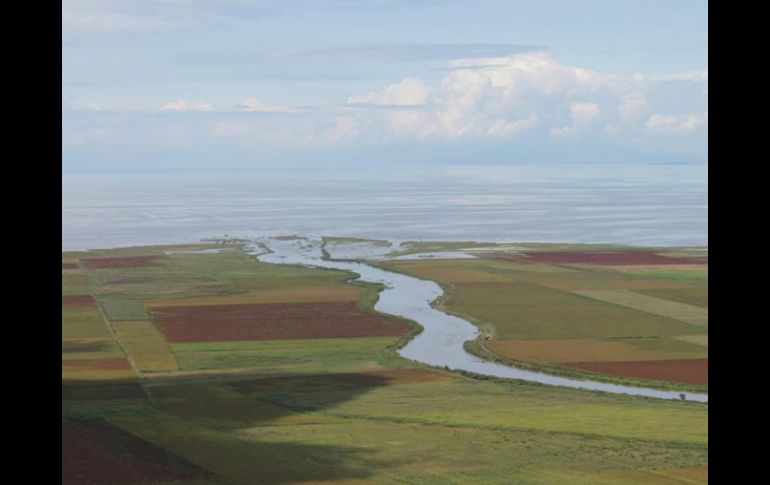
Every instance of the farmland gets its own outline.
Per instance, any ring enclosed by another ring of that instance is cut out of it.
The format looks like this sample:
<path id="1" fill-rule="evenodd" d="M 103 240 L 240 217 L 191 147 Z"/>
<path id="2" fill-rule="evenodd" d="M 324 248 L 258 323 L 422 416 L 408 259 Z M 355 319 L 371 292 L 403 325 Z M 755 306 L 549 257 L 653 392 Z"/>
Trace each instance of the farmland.
<path id="1" fill-rule="evenodd" d="M 378 336 L 397 336 L 407 332 L 411 328 L 408 324 L 364 312 L 355 302 L 341 302 L 303 303 L 273 303 L 222 305 L 205 305 L 155 308 L 153 317 L 162 332 L 173 342 L 185 342 L 235 340 L 276 340 Z"/>
<path id="2" fill-rule="evenodd" d="M 707 483 L 708 405 L 690 402 L 668 401 L 544 386 L 520 381 L 475 379 L 403 359 L 395 349 L 417 329 L 413 323 L 372 311 L 376 287 L 349 283 L 352 274 L 339 271 L 262 263 L 249 256 L 237 241 L 191 245 L 140 247 L 62 254 L 62 483 L 126 484 L 385 483 L 538 483 L 608 484 L 623 483 Z M 441 305 L 469 317 L 496 338 L 485 342 L 491 352 L 516 360 L 560 366 L 567 371 L 611 374 L 610 370 L 586 370 L 568 366 L 581 363 L 686 361 L 707 359 L 706 326 L 671 317 L 702 316 L 675 305 L 651 314 L 638 308 L 639 302 L 614 301 L 583 295 L 579 291 L 629 290 L 640 294 L 645 305 L 660 299 L 704 310 L 703 286 L 680 279 L 634 275 L 621 267 L 591 269 L 493 257 L 453 261 L 399 261 L 379 264 L 438 281 L 451 291 Z M 629 379 L 645 379 L 645 373 L 619 372 Z"/>
<path id="3" fill-rule="evenodd" d="M 469 319 L 482 330 L 479 340 L 466 346 L 468 350 L 495 361 L 528 366 L 561 374 L 639 385 L 666 386 L 679 389 L 706 389 L 708 381 L 708 308 L 707 257 L 651 249 L 587 248 L 574 246 L 557 250 L 545 247 L 515 251 L 485 251 L 475 259 L 378 262 L 382 267 L 436 281 L 444 286 L 447 295 L 440 303 L 441 308 Z"/>

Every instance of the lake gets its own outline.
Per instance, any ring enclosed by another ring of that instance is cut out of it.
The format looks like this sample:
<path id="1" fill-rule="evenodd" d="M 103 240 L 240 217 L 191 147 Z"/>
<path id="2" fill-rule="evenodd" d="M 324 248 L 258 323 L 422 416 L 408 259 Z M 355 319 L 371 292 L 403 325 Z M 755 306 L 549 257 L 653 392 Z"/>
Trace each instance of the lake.
<path id="1" fill-rule="evenodd" d="M 367 237 L 394 240 L 455 240 L 539 242 L 618 243 L 661 246 L 708 245 L 708 166 L 703 165 L 564 165 L 559 164 L 501 166 L 475 165 L 391 166 L 365 169 L 350 166 L 279 168 L 261 171 L 63 173 L 62 180 L 62 249 L 69 250 L 163 243 L 181 243 L 225 235 L 254 237 L 290 234 Z"/>

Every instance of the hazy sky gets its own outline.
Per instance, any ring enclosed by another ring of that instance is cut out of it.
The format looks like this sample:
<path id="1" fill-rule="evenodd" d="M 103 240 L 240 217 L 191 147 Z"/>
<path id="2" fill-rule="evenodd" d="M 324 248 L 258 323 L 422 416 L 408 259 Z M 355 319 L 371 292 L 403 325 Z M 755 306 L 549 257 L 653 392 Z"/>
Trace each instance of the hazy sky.
<path id="1" fill-rule="evenodd" d="M 273 167 L 346 164 L 467 163 L 627 162 L 705 162 L 707 158 L 707 1 L 549 0 L 526 1 L 287 0 L 63 0 L 63 34 L 62 113 L 64 170 L 100 169 Z"/>

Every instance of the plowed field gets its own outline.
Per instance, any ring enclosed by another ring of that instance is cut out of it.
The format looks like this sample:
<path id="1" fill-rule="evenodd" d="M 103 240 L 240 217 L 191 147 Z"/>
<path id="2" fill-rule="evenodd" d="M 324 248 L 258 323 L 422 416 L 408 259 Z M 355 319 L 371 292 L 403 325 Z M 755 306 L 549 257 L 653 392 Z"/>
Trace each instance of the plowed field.
<path id="1" fill-rule="evenodd" d="M 93 298 L 89 295 L 62 295 L 62 306 L 94 306 L 95 302 Z"/>
<path id="2" fill-rule="evenodd" d="M 581 251 L 550 251 L 517 253 L 528 260 L 545 263 L 577 263 L 603 265 L 656 265 L 707 264 L 708 258 L 701 257 L 688 257 L 666 256 L 647 251 L 630 250 L 630 251 L 587 252 Z"/>
<path id="3" fill-rule="evenodd" d="M 81 261 L 84 266 L 89 269 L 112 268 L 133 268 L 144 267 L 163 266 L 158 257 L 154 256 L 126 256 L 124 257 L 116 257 L 98 258 L 82 259 Z"/>
<path id="4" fill-rule="evenodd" d="M 602 362 L 574 363 L 562 364 L 569 367 L 618 376 L 627 376 L 641 378 L 677 382 L 696 385 L 708 385 L 708 359 L 689 359 L 685 360 L 636 361 Z"/>
<path id="5" fill-rule="evenodd" d="M 278 303 L 198 306 L 159 307 L 152 309 L 153 320 L 170 341 L 181 342 L 256 340 L 269 340 L 387 336 L 397 336 L 407 332 L 411 328 L 408 324 L 399 320 L 371 314 L 363 311 L 354 302 L 327 302 L 323 303 L 298 303 L 288 304 Z"/>
<path id="6" fill-rule="evenodd" d="M 168 451 L 158 447 L 110 424 L 97 421 L 62 421 L 62 484 L 96 485 L 115 484 L 155 483 L 176 480 L 192 480 L 206 478 L 209 474 L 203 469 L 187 461 Z"/>

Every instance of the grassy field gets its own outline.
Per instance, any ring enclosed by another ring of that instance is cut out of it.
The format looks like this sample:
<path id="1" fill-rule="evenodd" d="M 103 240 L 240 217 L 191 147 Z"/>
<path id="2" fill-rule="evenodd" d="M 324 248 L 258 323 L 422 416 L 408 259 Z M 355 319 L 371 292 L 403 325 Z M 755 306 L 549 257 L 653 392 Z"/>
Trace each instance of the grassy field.
<path id="1" fill-rule="evenodd" d="M 169 344 L 164 337 L 150 321 L 112 321 L 111 324 L 121 344 L 128 354 L 133 358 L 135 366 L 142 372 L 165 371 L 172 371 L 178 369 L 177 362 Z"/>
<path id="2" fill-rule="evenodd" d="M 681 335 L 694 332 L 688 325 L 671 319 L 585 297 L 579 294 L 557 290 L 526 282 L 515 282 L 491 286 L 473 286 L 459 285 L 445 305 L 449 310 L 494 324 L 497 338 L 508 340 L 513 339 L 575 338 L 602 338 L 631 336 L 646 337 L 666 335 Z"/>
<path id="3" fill-rule="evenodd" d="M 655 386 L 672 379 L 678 388 L 702 389 L 707 384 L 707 365 L 694 383 L 692 374 L 683 379 L 665 369 L 668 362 L 674 367 L 682 367 L 681 359 L 707 360 L 708 294 L 706 264 L 700 256 L 687 265 L 687 255 L 681 252 L 650 252 L 648 257 L 642 249 L 613 256 L 612 247 L 600 247 L 568 245 L 561 248 L 538 245 L 534 248 L 570 261 L 611 261 L 611 265 L 603 264 L 539 262 L 515 252 L 489 252 L 476 259 L 387 261 L 376 263 L 385 268 L 436 281 L 443 285 L 447 295 L 440 303 L 441 308 L 464 317 L 476 324 L 482 331 L 481 342 L 466 347 L 485 357 L 512 364 L 529 363 L 548 371 L 612 381 Z M 660 364 L 645 364 L 647 369 L 661 368 L 649 378 L 640 378 L 635 371 L 626 375 L 618 374 L 615 369 L 636 369 L 632 363 L 658 361 Z M 616 265 L 617 261 L 631 256 L 635 259 L 656 261 L 651 265 Z M 604 368 L 593 363 L 605 363 L 614 369 L 608 373 L 589 372 L 588 367 Z M 668 265 L 660 263 L 667 257 L 676 258 Z"/>
<path id="4" fill-rule="evenodd" d="M 171 345 L 183 370 L 221 369 L 249 367 L 253 369 L 274 372 L 289 372 L 322 371 L 326 369 L 336 369 L 340 371 L 351 369 L 361 370 L 397 366 L 406 364 L 391 349 L 399 341 L 395 337 L 364 337 L 362 338 L 253 341 L 176 343 Z"/>
<path id="5" fill-rule="evenodd" d="M 252 484 L 256 483 L 429 484 L 646 484 L 707 483 L 708 405 L 611 395 L 510 381 L 481 381 L 415 364 L 400 357 L 395 349 L 405 336 L 187 342 L 170 342 L 153 319 L 153 309 L 243 304 L 258 311 L 261 305 L 355 302 L 369 310 L 376 288 L 346 284 L 351 275 L 336 271 L 264 264 L 245 254 L 237 243 L 209 243 L 197 245 L 133 248 L 62 254 L 63 261 L 79 267 L 63 269 L 63 295 L 91 295 L 95 299 L 62 300 L 62 375 L 63 483 Z M 504 300 L 512 298 L 521 305 L 554 300 L 554 311 L 541 327 L 522 318 L 529 335 L 510 322 L 500 326 L 501 335 L 525 335 L 529 342 L 553 353 L 552 337 L 576 357 L 600 350 L 606 358 L 704 355 L 708 350 L 699 339 L 707 333 L 686 323 L 539 284 L 536 279 L 576 273 L 585 279 L 584 270 L 491 260 L 459 261 L 415 261 L 415 269 L 398 262 L 398 270 L 450 275 L 454 282 L 435 278 L 454 291 L 448 302 L 468 290 L 488 305 L 496 298 L 513 314 L 515 305 Z M 587 329 L 573 330 L 581 322 L 568 316 L 571 305 L 582 315 L 601 314 L 600 322 Z M 645 339 L 611 339 L 628 333 L 629 324 L 612 319 L 627 320 L 655 335 Z M 650 278 L 654 290 L 683 288 L 681 282 Z M 640 280 L 639 276 L 609 270 L 603 281 Z M 470 298 L 459 301 L 466 311 L 486 308 Z M 78 262 L 93 255 L 109 261 L 87 267 Z M 145 263 L 161 260 L 164 266 L 102 267 Z M 523 288 L 532 292 L 523 300 L 513 289 Z M 699 297 L 683 291 L 688 304 Z M 662 292 L 646 296 L 664 299 Z"/>

